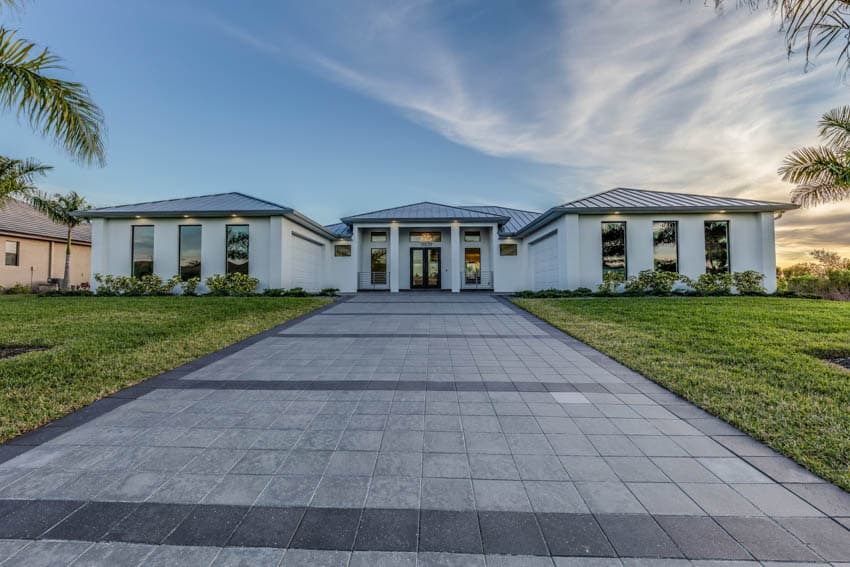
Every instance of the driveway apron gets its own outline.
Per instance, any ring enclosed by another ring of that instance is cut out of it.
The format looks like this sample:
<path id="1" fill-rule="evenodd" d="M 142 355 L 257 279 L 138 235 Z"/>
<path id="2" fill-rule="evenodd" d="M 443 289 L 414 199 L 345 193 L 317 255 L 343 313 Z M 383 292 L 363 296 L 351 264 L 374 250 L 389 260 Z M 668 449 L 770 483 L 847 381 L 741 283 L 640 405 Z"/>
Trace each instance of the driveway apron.
<path id="1" fill-rule="evenodd" d="M 643 377 L 493 295 L 433 293 L 351 295 L 322 310 L 147 381 L 0 447 L 0 559 L 3 565 L 341 565 L 470 565 L 474 566 L 665 565 L 756 564 L 773 561 L 824 564 L 850 561 L 850 495 Z"/>

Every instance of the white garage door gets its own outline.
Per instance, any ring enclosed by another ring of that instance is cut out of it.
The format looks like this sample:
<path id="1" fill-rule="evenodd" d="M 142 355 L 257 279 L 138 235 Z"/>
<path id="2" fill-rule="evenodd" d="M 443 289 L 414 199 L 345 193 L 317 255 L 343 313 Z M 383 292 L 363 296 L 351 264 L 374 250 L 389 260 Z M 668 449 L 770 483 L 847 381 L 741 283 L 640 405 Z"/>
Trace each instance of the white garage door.
<path id="1" fill-rule="evenodd" d="M 324 261 L 324 246 L 293 233 L 293 272 L 292 277 L 293 287 L 301 287 L 308 291 L 317 291 L 321 290 L 322 272 Z"/>
<path id="2" fill-rule="evenodd" d="M 532 287 L 535 291 L 539 290 L 557 288 L 558 286 L 558 254 L 557 233 L 552 234 L 530 245 L 532 276 Z"/>

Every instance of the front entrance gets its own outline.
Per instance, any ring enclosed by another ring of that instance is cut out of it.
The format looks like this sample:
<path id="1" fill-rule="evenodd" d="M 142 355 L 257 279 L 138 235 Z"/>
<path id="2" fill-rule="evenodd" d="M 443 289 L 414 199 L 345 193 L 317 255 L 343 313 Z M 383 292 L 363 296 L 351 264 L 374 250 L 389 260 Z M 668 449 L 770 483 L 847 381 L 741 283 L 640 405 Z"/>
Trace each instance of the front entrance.
<path id="1" fill-rule="evenodd" d="M 441 288 L 441 269 L 440 248 L 410 248 L 410 287 L 413 289 L 437 289 Z"/>

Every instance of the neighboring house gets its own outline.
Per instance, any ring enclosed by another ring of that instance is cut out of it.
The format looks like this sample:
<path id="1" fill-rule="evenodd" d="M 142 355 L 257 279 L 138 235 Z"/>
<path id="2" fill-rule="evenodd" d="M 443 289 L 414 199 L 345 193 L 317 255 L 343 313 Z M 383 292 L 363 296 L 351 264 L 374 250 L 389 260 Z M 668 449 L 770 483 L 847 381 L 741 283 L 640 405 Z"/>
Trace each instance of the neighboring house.
<path id="1" fill-rule="evenodd" d="M 61 280 L 64 275 L 67 227 L 52 222 L 48 217 L 21 201 L 13 200 L 0 207 L 0 250 L 3 254 L 3 259 L 0 263 L 0 287 L 7 288 L 20 284 L 34 288 L 51 280 Z M 90 276 L 91 228 L 86 222 L 73 229 L 70 280 L 71 287 L 89 283 Z"/>
<path id="2" fill-rule="evenodd" d="M 606 270 L 630 276 L 649 269 L 675 270 L 694 279 L 707 271 L 721 272 L 754 270 L 764 274 L 766 289 L 775 290 L 774 213 L 797 207 L 791 204 L 720 197 L 617 188 L 537 213 L 496 206 L 454 206 L 425 202 L 348 216 L 335 225 L 321 226 L 293 209 L 235 192 L 97 209 L 85 212 L 93 224 L 93 273 L 142 275 L 152 271 L 166 278 L 179 272 L 184 278 L 241 271 L 259 279 L 262 288 L 300 287 L 310 290 L 332 287 L 342 291 L 427 289 L 516 291 L 520 290 L 596 288 Z"/>

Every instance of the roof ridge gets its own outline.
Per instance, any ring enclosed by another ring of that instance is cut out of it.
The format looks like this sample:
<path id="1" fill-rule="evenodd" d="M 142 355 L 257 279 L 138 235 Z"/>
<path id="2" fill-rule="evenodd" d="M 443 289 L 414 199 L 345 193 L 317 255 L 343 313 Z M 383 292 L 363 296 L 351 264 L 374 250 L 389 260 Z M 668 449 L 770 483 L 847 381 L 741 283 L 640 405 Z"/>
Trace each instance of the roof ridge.
<path id="1" fill-rule="evenodd" d="M 433 205 L 446 208 L 457 209 L 495 217 L 501 217 L 501 215 L 479 211 L 458 205 L 453 205 L 426 200 L 413 203 L 409 203 L 355 214 L 342 217 L 343 219 L 347 218 L 351 219 L 388 211 L 409 207 L 413 207 L 421 205 Z"/>
<path id="2" fill-rule="evenodd" d="M 91 211 L 95 211 L 103 209 L 118 208 L 124 208 L 161 203 L 165 203 L 172 202 L 213 197 L 219 197 L 227 195 L 236 195 L 283 209 L 287 209 L 292 210 L 292 207 L 282 205 L 246 194 L 239 191 L 228 191 L 216 193 L 179 197 L 141 202 L 123 204 L 119 205 L 110 205 L 91 209 Z"/>
<path id="3" fill-rule="evenodd" d="M 475 207 L 488 208 L 498 208 L 515 211 L 534 214 L 542 214 L 541 212 L 524 209 L 521 209 L 513 207 L 509 207 L 498 205 L 465 205 L 461 208 L 471 208 L 474 210 Z"/>
<path id="4" fill-rule="evenodd" d="M 665 195 L 676 195 L 701 198 L 730 199 L 754 203 L 767 204 L 785 205 L 786 203 L 778 201 L 772 201 L 720 195 L 709 195 L 698 193 L 691 193 L 679 191 L 664 191 L 656 189 L 647 189 L 617 186 L 615 187 L 572 200 L 552 208 L 558 209 L 567 207 L 578 202 L 587 200 L 609 193 L 616 191 L 630 191 L 642 193 L 649 193 Z"/>

